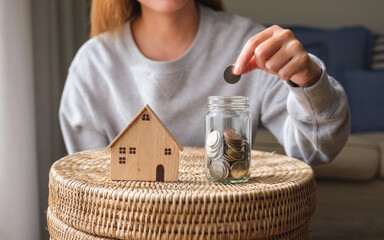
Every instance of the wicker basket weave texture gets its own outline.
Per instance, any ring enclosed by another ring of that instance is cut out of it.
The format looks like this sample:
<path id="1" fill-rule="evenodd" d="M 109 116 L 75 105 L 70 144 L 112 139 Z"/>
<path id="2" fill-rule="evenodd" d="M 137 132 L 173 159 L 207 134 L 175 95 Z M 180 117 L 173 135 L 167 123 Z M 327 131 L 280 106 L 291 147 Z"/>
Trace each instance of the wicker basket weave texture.
<path id="1" fill-rule="evenodd" d="M 62 222 L 54 216 L 48 208 L 47 212 L 48 228 L 50 235 L 50 240 L 110 240 L 113 238 L 102 237 L 89 234 L 73 228 Z M 310 229 L 310 224 L 303 224 L 297 228 L 285 233 L 280 234 L 275 236 L 264 238 L 261 240 L 290 240 L 305 239 L 309 239 Z M 196 234 L 192 239 L 200 239 Z M 187 240 L 188 236 L 185 236 Z M 227 239 L 226 237 L 222 239 Z"/>
<path id="2" fill-rule="evenodd" d="M 50 172 L 50 183 L 49 208 L 51 215 L 69 227 L 90 235 L 121 239 L 267 239 L 300 229 L 308 229 L 301 232 L 301 237 L 292 239 L 309 239 L 309 221 L 315 210 L 315 183 L 312 168 L 299 160 L 276 154 L 252 151 L 251 178 L 249 182 L 244 184 L 230 184 L 212 183 L 206 180 L 203 170 L 204 154 L 202 149 L 192 148 L 185 148 L 180 163 L 179 182 L 153 182 L 113 181 L 109 180 L 109 152 L 105 150 L 95 150 L 82 152 L 62 158 L 53 165 Z"/>

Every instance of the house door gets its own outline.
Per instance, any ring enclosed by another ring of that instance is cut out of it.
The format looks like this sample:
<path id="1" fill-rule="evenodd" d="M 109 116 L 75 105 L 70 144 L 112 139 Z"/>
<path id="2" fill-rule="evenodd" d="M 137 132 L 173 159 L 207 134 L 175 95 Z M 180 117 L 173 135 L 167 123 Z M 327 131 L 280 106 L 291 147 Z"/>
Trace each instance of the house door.
<path id="1" fill-rule="evenodd" d="M 156 181 L 164 181 L 164 166 L 160 164 L 160 165 L 157 166 L 156 171 Z"/>

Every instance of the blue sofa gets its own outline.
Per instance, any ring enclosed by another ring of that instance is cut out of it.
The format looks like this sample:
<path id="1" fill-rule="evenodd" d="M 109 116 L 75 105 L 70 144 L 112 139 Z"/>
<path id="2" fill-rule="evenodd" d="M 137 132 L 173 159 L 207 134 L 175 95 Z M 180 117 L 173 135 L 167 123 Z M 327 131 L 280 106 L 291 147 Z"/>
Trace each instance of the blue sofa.
<path id="1" fill-rule="evenodd" d="M 291 29 L 303 44 L 307 51 L 314 54 L 324 61 L 327 68 L 328 73 L 339 81 L 345 89 L 348 95 L 351 109 L 352 122 L 351 133 L 360 132 L 384 131 L 384 108 L 381 106 L 384 102 L 384 70 L 370 70 L 373 63 L 374 35 L 367 29 L 359 26 L 332 30 L 315 29 L 304 27 L 292 27 Z"/>
<path id="2" fill-rule="evenodd" d="M 384 239 L 384 106 L 384 70 L 373 70 L 373 53 L 375 38 L 374 34 L 366 28 L 358 26 L 329 30 L 298 26 L 288 27 L 302 43 L 308 52 L 312 53 L 324 61 L 329 74 L 339 81 L 346 91 L 349 100 L 351 111 L 351 134 L 346 145 L 340 154 L 329 164 L 313 167 L 317 180 L 317 210 L 312 220 L 312 239 Z M 284 154 L 284 150 L 268 130 L 260 129 L 254 139 L 253 147 L 258 150 L 273 151 Z"/>

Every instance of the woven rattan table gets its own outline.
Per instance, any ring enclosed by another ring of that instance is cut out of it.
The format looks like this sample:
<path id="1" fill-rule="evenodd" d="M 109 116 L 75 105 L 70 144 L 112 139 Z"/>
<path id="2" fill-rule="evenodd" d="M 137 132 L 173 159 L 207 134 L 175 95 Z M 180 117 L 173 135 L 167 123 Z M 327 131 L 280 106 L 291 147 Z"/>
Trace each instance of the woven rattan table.
<path id="1" fill-rule="evenodd" d="M 234 184 L 211 183 L 205 179 L 203 167 L 204 155 L 202 148 L 185 148 L 181 156 L 179 178 L 179 182 L 153 182 L 113 181 L 109 180 L 109 152 L 105 150 L 95 150 L 82 152 L 67 156 L 54 163 L 50 171 L 49 192 L 49 207 L 47 211 L 48 228 L 52 239 L 166 239 L 310 239 L 310 219 L 315 209 L 315 183 L 313 171 L 308 165 L 299 160 L 278 154 L 252 151 L 251 178 L 248 183 Z"/>

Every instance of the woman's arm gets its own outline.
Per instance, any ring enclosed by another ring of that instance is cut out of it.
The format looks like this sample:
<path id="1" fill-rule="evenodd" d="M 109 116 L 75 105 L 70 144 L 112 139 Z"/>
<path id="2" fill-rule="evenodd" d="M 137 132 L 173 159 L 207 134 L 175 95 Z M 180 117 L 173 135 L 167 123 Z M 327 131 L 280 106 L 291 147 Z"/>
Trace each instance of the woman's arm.
<path id="1" fill-rule="evenodd" d="M 315 85 L 307 88 L 297 87 L 293 87 L 286 83 L 276 76 L 266 87 L 265 92 L 263 96 L 261 110 L 261 123 L 273 133 L 284 147 L 287 155 L 301 159 L 308 163 L 313 164 L 325 163 L 330 161 L 338 154 L 345 144 L 349 135 L 350 129 L 350 117 L 347 97 L 343 89 L 339 83 L 331 77 L 327 75 L 323 64 L 313 56 L 310 57 L 315 61 L 317 61 L 323 70 L 321 76 Z"/>
<path id="2" fill-rule="evenodd" d="M 97 117 L 92 115 L 92 103 L 84 90 L 79 83 L 81 80 L 77 74 L 70 70 L 67 78 L 60 105 L 59 116 L 60 124 L 64 140 L 68 153 L 68 154 L 89 149 L 93 149 L 107 146 L 108 142 L 107 138 L 97 127 Z"/>
<path id="3" fill-rule="evenodd" d="M 346 95 L 339 83 L 327 75 L 324 64 L 317 58 L 308 54 L 292 32 L 277 26 L 272 26 L 257 34 L 248 40 L 239 56 L 234 69 L 234 74 L 243 74 L 258 68 L 273 75 L 272 80 L 265 83 L 266 87 L 262 101 L 261 114 L 261 121 L 278 139 L 285 149 L 288 155 L 302 159 L 308 163 L 322 163 L 331 161 L 340 151 L 344 145 L 349 135 L 350 123 L 349 109 Z M 283 80 L 288 81 L 286 85 Z M 289 91 L 287 96 L 287 87 Z"/>

